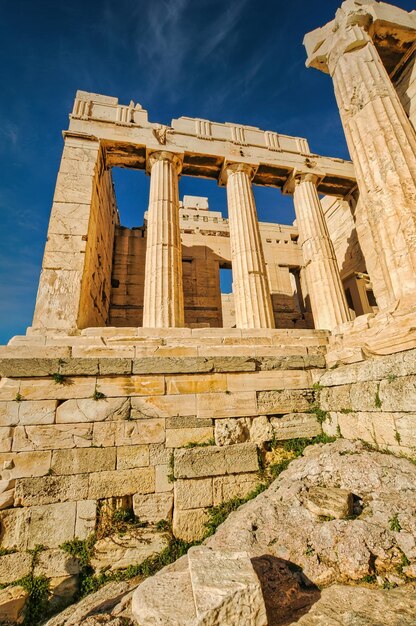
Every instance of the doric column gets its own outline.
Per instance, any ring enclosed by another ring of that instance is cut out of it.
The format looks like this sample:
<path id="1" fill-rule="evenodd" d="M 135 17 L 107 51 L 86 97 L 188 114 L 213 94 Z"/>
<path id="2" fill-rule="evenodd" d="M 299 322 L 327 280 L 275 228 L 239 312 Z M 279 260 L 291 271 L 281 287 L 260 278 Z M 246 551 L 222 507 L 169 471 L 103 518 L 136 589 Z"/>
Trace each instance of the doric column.
<path id="1" fill-rule="evenodd" d="M 368 7 L 361 7 L 350 1 L 343 3 L 335 21 L 307 36 L 304 41 L 309 52 L 308 64 L 329 72 L 333 78 L 336 97 L 348 145 L 355 167 L 360 196 L 356 211 L 357 224 L 365 236 L 360 242 L 377 301 L 381 309 L 399 300 L 404 304 L 413 304 L 416 299 L 416 135 L 377 51 L 367 31 L 377 10 L 377 2 Z"/>
<path id="2" fill-rule="evenodd" d="M 148 167 L 150 171 L 150 192 L 148 214 L 143 319 L 143 327 L 154 328 L 181 327 L 184 323 L 184 312 L 182 274 L 182 259 L 179 220 L 179 209 L 178 178 L 181 168 L 181 160 L 178 156 L 168 152 L 160 151 L 151 154 L 148 160 Z"/>
<path id="3" fill-rule="evenodd" d="M 243 164 L 229 164 L 225 169 L 229 221 L 234 298 L 235 302 L 237 328 L 274 328 L 274 319 L 270 291 L 264 258 L 255 202 L 250 180 L 255 172 L 250 166 Z"/>
<path id="4" fill-rule="evenodd" d="M 330 238 L 323 211 L 316 187 L 317 177 L 311 174 L 303 174 L 295 177 L 294 201 L 299 238 L 303 253 L 305 272 L 311 304 L 312 312 L 316 328 L 330 330 L 342 323 L 351 320 L 337 264 L 334 248 Z"/>

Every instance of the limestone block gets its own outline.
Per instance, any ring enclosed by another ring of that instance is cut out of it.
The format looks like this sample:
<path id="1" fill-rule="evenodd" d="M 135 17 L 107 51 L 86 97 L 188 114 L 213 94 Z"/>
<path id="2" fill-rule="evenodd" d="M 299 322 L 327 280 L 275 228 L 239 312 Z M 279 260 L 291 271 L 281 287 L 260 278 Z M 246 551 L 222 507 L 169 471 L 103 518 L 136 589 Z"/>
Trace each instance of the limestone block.
<path id="1" fill-rule="evenodd" d="M 119 358 L 105 357 L 99 359 L 99 372 L 101 376 L 112 375 L 130 375 L 132 371 L 132 360 L 128 358 Z"/>
<path id="2" fill-rule="evenodd" d="M 137 445 L 135 446 L 121 446 L 117 448 L 117 470 L 131 469 L 148 466 L 150 462 L 149 457 L 149 445 Z"/>
<path id="3" fill-rule="evenodd" d="M 213 426 L 213 420 L 209 419 L 198 418 L 193 416 L 173 416 L 175 417 L 166 418 L 166 429 L 183 429 L 187 428 L 190 429 L 195 428 L 208 427 Z"/>
<path id="4" fill-rule="evenodd" d="M 15 490 L 14 488 L 3 491 L 0 495 L 0 510 L 8 508 L 12 506 L 13 506 L 15 494 Z"/>
<path id="5" fill-rule="evenodd" d="M 75 536 L 81 540 L 85 539 L 95 531 L 97 512 L 97 504 L 95 500 L 84 500 L 77 502 L 75 529 Z"/>
<path id="6" fill-rule="evenodd" d="M 171 456 L 171 451 L 166 448 L 164 444 L 150 444 L 149 449 L 150 465 L 168 464 Z"/>
<path id="7" fill-rule="evenodd" d="M 254 359 L 250 357 L 238 356 L 218 356 L 213 359 L 214 364 L 213 367 L 213 371 L 218 372 L 248 372 L 255 371 L 256 367 L 256 363 Z"/>
<path id="8" fill-rule="evenodd" d="M 17 425 L 18 421 L 19 403 L 15 401 L 0 401 L 0 426 L 12 426 Z"/>
<path id="9" fill-rule="evenodd" d="M 9 478 L 17 478 L 39 476 L 47 474 L 50 468 L 51 462 L 51 452 L 47 451 L 41 452 L 35 451 L 33 452 L 5 453 L 0 453 L 0 468 L 4 468 L 2 474 L 4 477 L 6 471 Z"/>
<path id="10" fill-rule="evenodd" d="M 207 447 L 175 450 L 174 463 L 174 468 L 175 478 L 192 478 L 214 476 L 239 473 L 258 470 L 258 465 L 257 448 L 255 444 L 247 443 L 246 444 L 234 445 L 223 447 L 209 446 Z"/>
<path id="11" fill-rule="evenodd" d="M 142 419 L 144 420 L 119 422 L 116 424 L 115 435 L 115 446 L 138 445 L 142 444 L 163 443 L 165 440 L 165 419 Z"/>
<path id="12" fill-rule="evenodd" d="M 27 553 L 16 552 L 14 553 L 5 555 L 0 557 L 0 584 L 2 585 L 10 583 L 20 579 L 29 574 L 31 567 L 31 555 Z"/>
<path id="13" fill-rule="evenodd" d="M 149 376 L 137 375 L 126 377 L 99 377 L 97 381 L 98 389 L 108 397 L 143 396 L 163 395 L 165 391 L 165 383 L 164 376 L 158 375 Z"/>
<path id="14" fill-rule="evenodd" d="M 153 467 L 147 467 L 134 469 L 98 472 L 89 474 L 89 484 L 88 499 L 99 499 L 117 496 L 131 495 L 135 493 L 139 493 L 143 494 L 155 492 L 155 471 Z"/>
<path id="15" fill-rule="evenodd" d="M 213 506 L 213 478 L 190 479 L 189 480 L 185 479 L 174 481 L 174 494 L 175 508 L 182 510 L 195 509 Z"/>
<path id="16" fill-rule="evenodd" d="M 406 446 L 413 448 L 416 448 L 416 413 L 405 413 L 403 414 L 396 414 L 395 419 L 395 425 L 401 445 Z"/>
<path id="17" fill-rule="evenodd" d="M 45 400 L 41 401 L 24 401 L 19 403 L 19 421 L 20 425 L 52 424 L 55 422 L 56 400 Z"/>
<path id="18" fill-rule="evenodd" d="M 379 395 L 379 383 L 375 382 L 364 382 L 353 385 L 352 384 L 350 389 L 351 409 L 355 411 L 376 411 L 381 408 L 377 405 L 379 401 L 377 398 L 381 398 Z M 397 410 L 401 410 L 398 406 Z"/>
<path id="19" fill-rule="evenodd" d="M 153 494 L 135 494 L 133 497 L 133 509 L 136 516 L 143 522 L 151 524 L 155 524 L 161 520 L 170 520 L 172 516 L 173 506 L 173 495 L 170 493 L 157 493 Z"/>
<path id="20" fill-rule="evenodd" d="M 23 613 L 24 607 L 29 596 L 29 592 L 20 586 L 10 586 L 0 590 L 0 622 L 6 624 L 18 624 L 22 623 L 24 618 Z"/>
<path id="21" fill-rule="evenodd" d="M 250 424 L 251 420 L 248 418 L 231 418 L 227 419 L 215 419 L 215 442 L 217 446 L 230 445 L 249 441 L 250 437 Z"/>
<path id="22" fill-rule="evenodd" d="M 20 390 L 20 381 L 10 378 L 4 377 L 0 379 L 0 401 L 14 401 L 16 397 Z"/>
<path id="23" fill-rule="evenodd" d="M 79 588 L 78 579 L 78 575 L 71 576 L 53 577 L 49 579 L 49 587 L 51 594 L 50 603 L 52 608 L 59 607 L 63 604 L 65 605 L 76 596 Z"/>
<path id="24" fill-rule="evenodd" d="M 208 359 L 201 357 L 193 357 L 169 356 L 162 357 L 157 356 L 153 357 L 138 358 L 133 360 L 133 374 L 159 374 L 182 373 L 191 373 L 210 372 L 213 368 L 213 363 L 212 359 Z"/>
<path id="25" fill-rule="evenodd" d="M 266 391 L 258 392 L 257 397 L 257 409 L 255 413 L 262 414 L 282 414 L 294 412 L 304 412 L 310 409 L 311 404 L 313 400 L 313 395 L 311 391 L 289 390 L 278 390 L 274 391 Z"/>
<path id="26" fill-rule="evenodd" d="M 173 482 L 169 481 L 170 467 L 166 464 L 155 465 L 155 491 L 158 493 L 168 492 L 173 491 Z"/>
<path id="27" fill-rule="evenodd" d="M 70 554 L 60 549 L 54 549 L 50 550 L 43 550 L 38 553 L 34 570 L 34 576 L 44 576 L 48 578 L 57 577 L 63 577 L 75 575 L 79 573 L 80 568 L 78 560 L 70 555 Z"/>
<path id="28" fill-rule="evenodd" d="M 235 498 L 244 498 L 256 488 L 259 482 L 259 478 L 257 473 L 247 473 L 236 475 L 213 477 L 213 505 L 217 506 L 223 502 L 226 502 Z"/>
<path id="29" fill-rule="evenodd" d="M 107 345 L 91 346 L 85 345 L 83 346 L 74 346 L 72 352 L 73 356 L 79 359 L 102 359 L 106 358 L 117 359 L 128 359 L 130 363 L 130 366 L 127 373 L 130 374 L 131 370 L 131 364 L 135 354 L 134 346 L 128 345 L 130 346 L 117 345 L 113 346 Z"/>
<path id="30" fill-rule="evenodd" d="M 82 474 L 92 472 L 114 470 L 116 467 L 116 448 L 83 448 L 67 450 L 54 450 L 52 454 L 51 469 L 53 473 L 58 475 L 69 474 Z"/>
<path id="31" fill-rule="evenodd" d="M 131 398 L 131 412 L 132 418 L 137 419 L 155 417 L 159 417 L 168 418 L 176 416 L 195 416 L 197 412 L 196 395 L 192 394 L 184 395 L 167 395 L 141 398 L 135 397 Z"/>
<path id="32" fill-rule="evenodd" d="M 66 541 L 72 540 L 75 535 L 76 502 L 66 502 L 62 503 L 31 507 L 30 512 L 30 521 L 28 541 L 28 548 L 31 549 L 40 544 L 52 548 L 56 548 Z"/>
<path id="33" fill-rule="evenodd" d="M 92 439 L 93 446 L 102 448 L 113 447 L 116 445 L 116 434 L 117 422 L 102 422 L 94 423 L 93 428 L 93 441 Z"/>
<path id="34" fill-rule="evenodd" d="M 334 387 L 329 387 L 322 389 L 319 393 L 319 403 L 322 410 L 329 411 L 334 411 L 351 410 L 350 385 L 342 385 Z"/>
<path id="35" fill-rule="evenodd" d="M 0 452 L 10 452 L 12 448 L 13 437 L 15 430 L 11 427 L 0 427 Z"/>
<path id="36" fill-rule="evenodd" d="M 62 400 L 78 398 L 89 398 L 93 395 L 96 385 L 96 381 L 95 377 L 79 377 L 73 378 L 67 377 L 62 384 L 54 382 L 54 379 L 30 378 L 26 378 L 21 381 L 20 388 L 20 393 L 25 400 L 40 400 L 55 399 Z"/>
<path id="37" fill-rule="evenodd" d="M 15 548 L 21 550 L 25 550 L 27 546 L 30 515 L 29 509 L 8 509 L 0 512 L 0 538 L 1 546 L 6 549 Z"/>
<path id="38" fill-rule="evenodd" d="M 398 444 L 397 437 L 398 437 L 395 422 L 395 413 L 373 412 L 363 412 L 341 413 L 337 413 L 336 418 L 341 431 L 342 436 L 348 439 L 362 439 L 373 444 L 394 446 Z"/>
<path id="39" fill-rule="evenodd" d="M 132 565 L 139 565 L 148 558 L 160 553 L 167 546 L 168 542 L 167 536 L 164 534 L 142 529 L 138 529 L 122 535 L 113 535 L 100 540 L 95 544 L 94 555 L 91 561 L 92 566 L 98 571 L 105 568 L 113 571 L 126 568 Z"/>
<path id="40" fill-rule="evenodd" d="M 173 516 L 173 533 L 175 537 L 187 542 L 191 542 L 201 540 L 206 533 L 206 527 L 205 525 L 209 517 L 205 509 L 179 510 L 175 506 Z"/>
<path id="41" fill-rule="evenodd" d="M 214 430 L 212 426 L 199 428 L 186 428 L 166 429 L 166 448 L 176 448 L 183 447 L 191 443 L 195 443 L 199 444 L 211 441 L 213 438 Z"/>
<path id="42" fill-rule="evenodd" d="M 322 433 L 322 427 L 313 413 L 290 413 L 278 418 L 272 417 L 270 421 L 273 431 L 274 438 L 278 440 L 282 440 L 300 438 L 310 438 L 318 436 Z"/>
<path id="43" fill-rule="evenodd" d="M 59 358 L 21 358 L 15 357 L 9 358 L 5 358 L 0 358 L 0 376 L 18 378 L 22 377 L 47 376 L 51 375 L 59 370 Z"/>
<path id="44" fill-rule="evenodd" d="M 59 373 L 60 373 L 66 376 L 76 376 L 89 375 L 96 376 L 99 372 L 98 359 L 90 358 L 75 358 L 73 357 L 69 359 L 59 359 Z"/>
<path id="45" fill-rule="evenodd" d="M 314 515 L 329 517 L 337 519 L 343 519 L 352 515 L 353 511 L 353 494 L 345 489 L 330 487 L 310 487 L 305 497 L 305 505 Z"/>
<path id="46" fill-rule="evenodd" d="M 79 500 L 86 499 L 88 492 L 88 478 L 86 474 L 81 474 L 74 476 L 49 476 L 30 478 L 23 478 L 16 481 L 15 497 L 14 502 L 15 506 L 20 506 L 27 507 L 37 505 L 42 505 L 68 501 Z"/>
<path id="47" fill-rule="evenodd" d="M 56 413 L 56 423 L 74 423 L 110 421 L 124 420 L 128 417 L 130 410 L 130 403 L 128 398 L 105 398 L 100 400 L 88 399 L 68 400 L 59 406 Z"/>
<path id="48" fill-rule="evenodd" d="M 302 370 L 272 371 L 274 370 L 245 374 L 227 374 L 227 387 L 230 392 L 241 391 L 257 391 L 281 389 L 304 389 L 309 388 L 311 384 L 309 372 Z"/>
<path id="49" fill-rule="evenodd" d="M 393 381 L 387 380 L 380 381 L 379 389 L 379 395 L 381 406 L 383 411 L 414 411 L 416 404 L 416 375 L 412 376 L 400 377 Z"/>
<path id="50" fill-rule="evenodd" d="M 212 392 L 226 391 L 227 387 L 227 376 L 224 374 L 199 374 L 183 375 L 172 376 L 166 376 L 166 390 L 167 394 L 194 394 Z"/>
<path id="51" fill-rule="evenodd" d="M 239 417 L 240 416 L 253 416 L 257 414 L 256 400 L 256 396 L 255 392 L 238 392 L 234 393 L 208 393 L 197 395 L 197 416 L 203 418 Z"/>
<path id="52" fill-rule="evenodd" d="M 273 439 L 273 429 L 272 425 L 267 416 L 259 416 L 251 419 L 250 430 L 250 441 L 257 444 L 262 444 Z"/>
<path id="53" fill-rule="evenodd" d="M 93 428 L 91 424 L 58 424 L 54 425 L 19 426 L 15 428 L 13 442 L 13 451 L 48 450 L 63 448 L 87 447 L 91 446 L 92 440 Z"/>
<path id="54" fill-rule="evenodd" d="M 188 553 L 188 560 L 197 617 L 196 624 L 203 626 L 214 626 L 220 624 L 226 626 L 232 626 L 236 624 L 243 626 L 267 626 L 268 622 L 261 586 L 248 554 L 244 552 L 214 551 L 210 548 L 202 547 L 191 547 Z"/>

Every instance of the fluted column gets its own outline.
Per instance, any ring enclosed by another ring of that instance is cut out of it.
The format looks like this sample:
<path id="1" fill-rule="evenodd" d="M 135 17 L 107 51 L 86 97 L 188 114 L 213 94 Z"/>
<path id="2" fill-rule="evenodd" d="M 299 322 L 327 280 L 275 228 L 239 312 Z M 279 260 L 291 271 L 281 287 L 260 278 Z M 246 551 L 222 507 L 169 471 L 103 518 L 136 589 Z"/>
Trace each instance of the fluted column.
<path id="1" fill-rule="evenodd" d="M 274 320 L 270 290 L 266 269 L 254 197 L 251 185 L 251 179 L 254 173 L 253 169 L 249 166 L 244 164 L 230 164 L 225 169 L 230 236 L 234 300 L 235 298 L 236 324 L 237 328 L 274 328 Z"/>
<path id="2" fill-rule="evenodd" d="M 305 42 L 310 45 L 309 64 L 329 72 L 333 79 L 336 97 L 348 145 L 355 167 L 360 198 L 355 216 L 365 237 L 360 242 L 377 301 L 381 309 L 399 301 L 403 304 L 414 304 L 416 300 L 416 135 L 370 36 L 367 31 L 372 20 L 365 7 L 359 7 L 350 2 L 344 2 L 334 22 L 306 37 Z M 316 45 L 319 37 L 321 44 Z"/>
<path id="3" fill-rule="evenodd" d="M 311 174 L 305 174 L 295 177 L 294 201 L 299 238 L 302 249 L 305 267 L 305 271 L 312 312 L 316 328 L 331 330 L 338 325 L 349 320 L 350 316 L 337 264 L 334 248 L 330 238 L 323 211 L 316 187 L 317 177 Z"/>
<path id="4" fill-rule="evenodd" d="M 148 164 L 150 172 L 150 192 L 148 214 L 143 319 L 143 327 L 154 328 L 181 327 L 184 323 L 183 287 L 182 282 L 182 260 L 179 215 L 178 177 L 181 169 L 181 161 L 179 157 L 169 152 L 160 151 L 152 153 L 149 158 Z"/>

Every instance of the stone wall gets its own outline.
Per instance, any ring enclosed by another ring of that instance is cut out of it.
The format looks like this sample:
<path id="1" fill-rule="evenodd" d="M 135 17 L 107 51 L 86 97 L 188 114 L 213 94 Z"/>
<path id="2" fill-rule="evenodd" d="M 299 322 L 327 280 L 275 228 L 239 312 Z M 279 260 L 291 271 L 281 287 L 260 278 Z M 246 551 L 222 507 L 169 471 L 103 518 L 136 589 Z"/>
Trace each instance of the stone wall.
<path id="1" fill-rule="evenodd" d="M 329 370 L 319 377 L 321 409 L 329 413 L 323 424 L 324 431 L 329 434 L 338 434 L 348 439 L 361 439 L 375 446 L 415 458 L 416 452 L 416 350 L 409 350 L 391 355 L 375 358 Z"/>
<path id="2" fill-rule="evenodd" d="M 204 535 L 208 508 L 235 497 L 245 497 L 259 482 L 258 450 L 266 441 L 318 436 L 322 429 L 313 412 L 312 371 L 325 366 L 323 351 L 327 333 L 312 331 L 264 331 L 243 337 L 241 331 L 228 331 L 228 337 L 208 331 L 177 330 L 167 337 L 155 331 L 153 337 L 140 337 L 139 330 L 87 329 L 82 336 L 32 339 L 30 348 L 16 342 L 0 350 L 0 537 L 5 556 L 0 556 L 0 582 L 9 583 L 24 575 L 29 565 L 28 551 L 41 544 L 52 583 L 72 594 L 76 580 L 76 564 L 59 549 L 64 542 L 87 538 L 96 528 L 103 510 L 113 507 L 132 508 L 141 521 L 153 527 L 161 518 L 173 522 L 174 535 L 189 542 Z M 109 539 L 99 540 L 95 565 L 97 570 L 109 563 L 121 568 L 138 559 L 137 536 L 127 547 Z M 153 538 L 149 547 L 156 550 Z M 160 552 L 165 544 L 157 543 Z"/>

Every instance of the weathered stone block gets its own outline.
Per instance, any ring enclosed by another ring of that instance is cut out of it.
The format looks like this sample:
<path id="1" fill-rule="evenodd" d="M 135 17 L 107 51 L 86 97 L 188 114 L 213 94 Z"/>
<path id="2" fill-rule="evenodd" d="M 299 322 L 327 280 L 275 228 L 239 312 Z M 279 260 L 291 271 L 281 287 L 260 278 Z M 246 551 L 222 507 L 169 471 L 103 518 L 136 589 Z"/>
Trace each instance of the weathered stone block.
<path id="1" fill-rule="evenodd" d="M 128 398 L 105 398 L 100 400 L 88 399 L 68 400 L 59 406 L 56 413 L 56 419 L 57 423 L 74 423 L 110 421 L 124 420 L 129 416 L 130 410 L 130 402 Z"/>
<path id="2" fill-rule="evenodd" d="M 14 401 L 16 397 L 20 390 L 20 380 L 17 380 L 10 378 L 5 377 L 0 379 L 0 401 Z"/>
<path id="3" fill-rule="evenodd" d="M 395 380 L 383 380 L 379 385 L 379 392 L 380 406 L 383 411 L 414 411 L 416 404 L 416 375 L 398 378 Z"/>
<path id="4" fill-rule="evenodd" d="M 13 442 L 13 451 L 48 450 L 63 448 L 89 447 L 92 443 L 92 438 L 93 428 L 91 424 L 57 424 L 53 425 L 19 426 L 15 427 Z"/>
<path id="5" fill-rule="evenodd" d="M 135 397 L 131 398 L 131 414 L 133 419 L 152 418 L 171 418 L 177 416 L 195 416 L 197 411 L 196 395 L 192 394 L 184 395 L 167 395 L 141 398 Z"/>
<path id="6" fill-rule="evenodd" d="M 15 431 L 14 427 L 9 427 L 0 427 L 0 452 L 10 452 L 12 448 L 13 438 Z"/>
<path id="7" fill-rule="evenodd" d="M 92 566 L 98 571 L 104 568 L 108 568 L 113 571 L 126 568 L 132 565 L 139 565 L 148 558 L 161 552 L 168 545 L 168 540 L 165 534 L 139 529 L 127 533 L 122 536 L 118 535 L 107 537 L 98 541 L 95 545 L 94 552 L 94 556 L 91 561 Z"/>
<path id="8" fill-rule="evenodd" d="M 115 435 L 115 445 L 119 446 L 162 443 L 165 441 L 165 419 L 143 419 L 145 420 L 119 422 L 116 424 Z"/>
<path id="9" fill-rule="evenodd" d="M 0 622 L 6 624 L 20 624 L 23 620 L 23 610 L 30 593 L 21 586 L 10 586 L 0 590 Z"/>
<path id="10" fill-rule="evenodd" d="M 115 470 L 116 466 L 116 447 L 110 448 L 83 448 L 67 450 L 55 450 L 52 454 L 51 469 L 53 473 L 58 475 L 69 474 L 82 474 L 92 472 Z"/>
<path id="11" fill-rule="evenodd" d="M 230 418 L 226 419 L 215 419 L 215 442 L 217 446 L 231 445 L 249 441 L 250 437 L 250 425 L 251 421 L 250 418 Z"/>
<path id="12" fill-rule="evenodd" d="M 310 409 L 313 399 L 313 393 L 309 390 L 299 391 L 301 390 L 276 390 L 274 391 L 263 391 L 257 393 L 257 408 L 256 413 L 261 414 L 281 414 L 295 412 L 304 412 Z"/>
<path id="13" fill-rule="evenodd" d="M 89 484 L 88 499 L 99 499 L 117 496 L 132 495 L 135 493 L 145 494 L 155 492 L 155 471 L 153 467 L 140 468 L 127 470 L 118 470 L 111 472 L 106 471 L 89 474 Z"/>
<path id="14" fill-rule="evenodd" d="M 54 549 L 50 550 L 43 550 L 38 553 L 34 570 L 34 576 L 44 576 L 48 578 L 70 576 L 78 574 L 80 569 L 78 560 L 65 551 L 58 549 Z"/>
<path id="15" fill-rule="evenodd" d="M 12 358 L 0 358 L 0 376 L 18 378 L 39 376 L 40 377 L 49 376 L 58 371 L 59 369 L 59 358 L 22 358 L 14 357 Z"/>
<path id="16" fill-rule="evenodd" d="M 31 507 L 30 512 L 30 521 L 28 541 L 28 548 L 31 549 L 40 544 L 52 548 L 56 548 L 66 541 L 72 540 L 75 535 L 76 502 L 66 502 L 62 503 Z"/>
<path id="17" fill-rule="evenodd" d="M 352 515 L 353 509 L 353 494 L 345 489 L 330 487 L 310 487 L 307 492 L 305 499 L 305 505 L 313 514 L 320 516 L 328 516 L 337 519 L 343 519 Z"/>
<path id="18" fill-rule="evenodd" d="M 134 359 L 133 364 L 133 374 L 150 374 L 189 373 L 210 372 L 213 368 L 213 360 L 200 357 L 151 357 Z"/>
<path id="19" fill-rule="evenodd" d="M 117 470 L 132 469 L 140 467 L 144 467 L 149 465 L 149 445 L 137 445 L 135 446 L 122 446 L 117 448 Z"/>
<path id="20" fill-rule="evenodd" d="M 166 390 L 167 394 L 194 394 L 211 392 L 226 391 L 227 387 L 227 376 L 224 374 L 195 374 L 189 375 L 166 376 Z"/>
<path id="21" fill-rule="evenodd" d="M 205 509 L 180 510 L 175 507 L 173 517 L 173 532 L 174 536 L 185 541 L 190 542 L 200 540 L 203 538 L 206 533 L 206 527 L 205 525 L 209 517 Z"/>
<path id="22" fill-rule="evenodd" d="M 219 356 L 213 358 L 213 372 L 235 372 L 244 371 L 242 372 L 255 371 L 256 369 L 256 360 L 250 357 L 234 356 Z"/>
<path id="23" fill-rule="evenodd" d="M 130 375 L 132 372 L 132 360 L 128 358 L 113 358 L 110 357 L 106 358 L 99 358 L 99 372 L 101 376 L 112 375 Z"/>
<path id="24" fill-rule="evenodd" d="M 244 444 L 221 447 L 212 446 L 197 448 L 175 450 L 174 463 L 174 472 L 176 478 L 190 478 L 205 477 L 239 473 L 258 470 L 257 446 L 255 444 L 248 443 Z"/>
<path id="25" fill-rule="evenodd" d="M 259 482 L 259 476 L 255 473 L 237 474 L 236 475 L 215 477 L 212 479 L 213 483 L 213 505 L 215 506 L 235 498 L 244 498 L 256 488 Z"/>
<path id="26" fill-rule="evenodd" d="M 170 469 L 168 464 L 161 464 L 155 466 L 155 490 L 157 493 L 162 492 L 168 492 L 173 491 L 173 483 L 169 479 Z"/>
<path id="27" fill-rule="evenodd" d="M 319 403 L 322 410 L 329 411 L 334 411 L 351 410 L 350 385 L 340 385 L 342 386 L 329 387 L 322 389 L 319 393 Z"/>
<path id="28" fill-rule="evenodd" d="M 139 494 L 135 494 L 133 497 L 133 509 L 136 516 L 143 522 L 151 524 L 155 524 L 161 520 L 170 520 L 172 516 L 173 506 L 173 495 L 170 493 L 156 493 L 147 495 Z"/>
<path id="29" fill-rule="evenodd" d="M 2 547 L 8 549 L 15 548 L 19 550 L 25 550 L 27 546 L 28 540 L 29 523 L 30 519 L 30 513 L 29 509 L 8 509 L 0 512 L 0 541 Z"/>
<path id="30" fill-rule="evenodd" d="M 379 383 L 375 382 L 364 382 L 353 385 L 352 384 L 350 389 L 351 409 L 355 411 L 379 411 L 380 409 Z"/>
<path id="31" fill-rule="evenodd" d="M 174 481 L 174 492 L 175 508 L 182 510 L 194 509 L 199 508 L 209 507 L 213 505 L 213 478 L 200 478 L 202 479 L 180 480 Z"/>
<path id="32" fill-rule="evenodd" d="M 183 447 L 191 443 L 196 443 L 198 444 L 208 442 L 213 439 L 214 430 L 212 426 L 208 427 L 198 428 L 170 429 L 166 429 L 166 448 L 176 448 Z"/>
<path id="33" fill-rule="evenodd" d="M 266 371 L 247 374 L 227 374 L 227 387 L 230 392 L 238 391 L 257 391 L 281 389 L 307 389 L 311 384 L 309 372 L 302 370 L 289 370 L 285 371 Z"/>
<path id="34" fill-rule="evenodd" d="M 100 391 L 108 397 L 144 396 L 163 395 L 165 391 L 165 383 L 164 376 L 153 375 L 147 376 L 139 375 L 135 376 L 133 375 L 126 377 L 99 377 L 97 380 L 97 385 Z"/>
<path id="35" fill-rule="evenodd" d="M 189 429 L 196 428 L 209 427 L 213 426 L 213 420 L 207 418 L 205 419 L 192 416 L 176 416 L 172 417 L 166 418 L 166 429 Z"/>
<path id="36" fill-rule="evenodd" d="M 0 401 L 0 426 L 13 426 L 18 424 L 19 403 L 15 401 Z"/>
<path id="37" fill-rule="evenodd" d="M 16 481 L 14 505 L 26 507 L 38 505 L 44 505 L 59 502 L 81 500 L 87 497 L 88 491 L 88 478 L 86 474 L 80 474 L 75 476 L 48 476 L 32 478 L 23 478 Z"/>
<path id="38" fill-rule="evenodd" d="M 99 374 L 98 358 L 71 358 L 69 359 L 59 359 L 59 370 L 54 370 L 66 376 L 81 376 L 90 375 L 94 376 Z"/>
<path id="39" fill-rule="evenodd" d="M 62 384 L 54 382 L 51 378 L 46 379 L 40 378 L 29 378 L 21 380 L 20 389 L 20 393 L 25 400 L 35 400 L 56 399 L 61 400 L 79 398 L 90 398 L 93 394 L 96 387 L 96 381 L 95 377 L 79 377 L 73 378 L 67 377 Z"/>
<path id="40" fill-rule="evenodd" d="M 47 474 L 50 468 L 51 462 L 51 451 L 35 451 L 31 452 L 24 452 L 0 453 L 0 467 L 4 468 L 2 472 L 4 477 L 7 471 L 7 477 L 11 478 L 17 478 L 39 476 Z"/>
<path id="41" fill-rule="evenodd" d="M 318 421 L 314 413 L 290 413 L 278 418 L 273 417 L 270 421 L 273 431 L 273 435 L 277 440 L 281 440 L 301 438 L 310 438 L 318 436 L 322 433 L 322 426 Z"/>
<path id="42" fill-rule="evenodd" d="M 55 414 L 57 402 L 56 400 L 45 400 L 41 401 L 24 401 L 19 404 L 19 421 L 20 425 L 54 424 L 55 420 Z"/>
<path id="43" fill-rule="evenodd" d="M 16 552 L 14 553 L 5 555 L 0 557 L 0 584 L 2 585 L 10 583 L 20 579 L 29 574 L 31 567 L 31 563 L 32 559 L 30 554 L 26 553 Z"/>
<path id="44" fill-rule="evenodd" d="M 257 414 L 256 397 L 255 392 L 240 392 L 236 393 L 208 393 L 197 395 L 197 416 L 204 418 L 217 418 L 228 417 L 253 416 Z"/>

